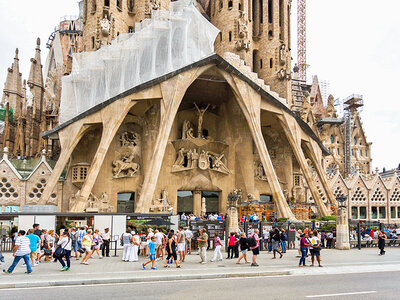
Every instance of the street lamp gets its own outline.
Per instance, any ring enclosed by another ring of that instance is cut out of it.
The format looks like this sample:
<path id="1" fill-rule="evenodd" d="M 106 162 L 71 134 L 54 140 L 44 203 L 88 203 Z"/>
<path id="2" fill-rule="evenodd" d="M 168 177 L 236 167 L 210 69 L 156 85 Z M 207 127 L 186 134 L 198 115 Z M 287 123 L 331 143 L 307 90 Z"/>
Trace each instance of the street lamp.
<path id="1" fill-rule="evenodd" d="M 340 195 L 336 197 L 336 199 L 338 203 L 338 207 L 341 208 L 346 208 L 346 206 L 347 196 L 341 195 Z"/>

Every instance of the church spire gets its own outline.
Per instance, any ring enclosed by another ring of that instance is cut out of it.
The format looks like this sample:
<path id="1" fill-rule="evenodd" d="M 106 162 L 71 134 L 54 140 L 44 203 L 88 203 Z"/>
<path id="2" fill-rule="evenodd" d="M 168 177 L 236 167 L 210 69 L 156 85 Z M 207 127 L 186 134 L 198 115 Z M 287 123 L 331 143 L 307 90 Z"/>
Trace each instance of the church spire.
<path id="1" fill-rule="evenodd" d="M 22 75 L 19 71 L 19 61 L 18 54 L 19 52 L 17 47 L 15 54 L 14 61 L 10 69 L 8 67 L 6 81 L 4 87 L 2 101 L 3 106 L 7 103 L 11 104 L 8 107 L 12 108 L 18 115 L 21 102 L 22 96 L 23 98 L 22 91 Z"/>

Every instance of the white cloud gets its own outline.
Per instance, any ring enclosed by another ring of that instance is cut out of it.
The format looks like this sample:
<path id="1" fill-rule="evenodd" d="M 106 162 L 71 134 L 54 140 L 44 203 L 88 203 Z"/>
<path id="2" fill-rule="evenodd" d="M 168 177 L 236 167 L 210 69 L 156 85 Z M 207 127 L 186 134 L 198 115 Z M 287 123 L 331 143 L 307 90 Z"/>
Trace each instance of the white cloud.
<path id="1" fill-rule="evenodd" d="M 398 15 L 400 8 L 400 0 L 387 0 L 380 2 L 373 0 L 307 0 L 307 47 L 308 51 L 307 58 L 310 65 L 308 75 L 317 74 L 320 79 L 330 80 L 330 91 L 336 97 L 344 98 L 353 93 L 364 94 L 365 106 L 362 116 L 368 140 L 373 143 L 372 149 L 374 166 L 390 168 L 397 166 L 400 161 L 397 151 L 400 147 L 399 135 L 400 119 L 397 117 L 400 113 L 397 78 L 400 67 L 400 59 L 397 50 L 400 44 L 400 19 Z M 24 79 L 28 76 L 30 64 L 29 60 L 34 54 L 36 38 L 40 37 L 42 41 L 42 63 L 48 54 L 45 45 L 49 36 L 64 15 L 78 15 L 77 0 L 1 0 L 0 9 L 3 13 L 0 23 L 0 86 L 4 83 L 7 69 L 12 63 L 16 46 L 20 49 L 20 64 Z M 293 0 L 292 23 L 292 55 L 296 62 L 296 0 Z"/>

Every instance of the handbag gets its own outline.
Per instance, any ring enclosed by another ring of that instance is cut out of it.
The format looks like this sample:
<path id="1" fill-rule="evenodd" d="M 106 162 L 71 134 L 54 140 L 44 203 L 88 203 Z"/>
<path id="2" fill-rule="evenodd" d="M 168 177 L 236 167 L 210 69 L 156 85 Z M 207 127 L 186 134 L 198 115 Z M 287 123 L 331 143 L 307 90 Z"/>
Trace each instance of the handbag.
<path id="1" fill-rule="evenodd" d="M 52 250 L 50 249 L 45 249 L 44 252 L 45 257 L 46 256 L 50 256 L 52 254 Z"/>
<path id="2" fill-rule="evenodd" d="M 55 251 L 53 255 L 53 257 L 58 258 L 62 258 L 65 254 L 65 248 L 68 244 L 70 242 L 70 238 L 69 237 L 68 241 L 64 247 L 58 247 Z"/>

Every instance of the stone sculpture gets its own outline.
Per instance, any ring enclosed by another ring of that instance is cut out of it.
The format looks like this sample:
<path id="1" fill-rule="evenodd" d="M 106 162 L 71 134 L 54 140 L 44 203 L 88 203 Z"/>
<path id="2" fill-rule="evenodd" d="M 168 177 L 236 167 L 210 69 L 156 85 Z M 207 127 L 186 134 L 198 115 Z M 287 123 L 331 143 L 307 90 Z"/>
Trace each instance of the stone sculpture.
<path id="1" fill-rule="evenodd" d="M 103 36 L 108 36 L 110 33 L 111 26 L 111 22 L 108 18 L 106 14 L 100 22 L 101 29 Z"/>
<path id="2" fill-rule="evenodd" d="M 185 120 L 183 124 L 182 133 L 182 139 L 191 139 L 195 138 L 194 135 L 194 130 L 192 125 L 190 121 L 186 120 Z"/>
<path id="3" fill-rule="evenodd" d="M 197 137 L 200 138 L 202 137 L 202 129 L 203 119 L 204 115 L 208 108 L 209 108 L 210 104 L 208 104 L 206 108 L 204 108 L 200 109 L 195 102 L 194 104 L 198 112 L 198 124 L 197 133 Z"/>
<path id="4" fill-rule="evenodd" d="M 185 155 L 185 150 L 186 149 L 182 148 L 178 151 L 178 155 L 176 160 L 174 164 L 174 167 L 182 168 L 184 167 Z"/>
<path id="5" fill-rule="evenodd" d="M 262 161 L 257 161 L 255 162 L 254 163 L 254 177 L 257 179 L 261 180 L 265 180 L 267 179 L 265 173 L 263 165 L 261 162 Z"/>
<path id="6" fill-rule="evenodd" d="M 136 133 L 131 131 L 127 131 L 123 133 L 122 133 L 120 137 L 120 143 L 121 147 L 134 147 L 138 146 L 139 142 L 139 134 Z"/>
<path id="7" fill-rule="evenodd" d="M 120 159 L 114 160 L 113 163 L 113 174 L 114 178 L 127 177 L 132 177 L 139 174 L 140 166 L 138 163 L 133 162 L 135 155 L 134 153 L 129 153 L 124 156 Z"/>

